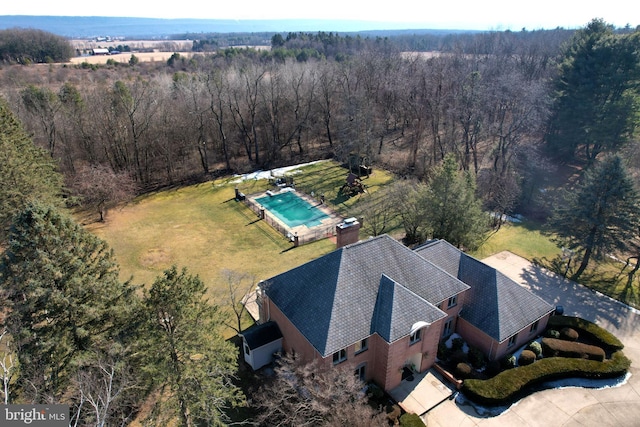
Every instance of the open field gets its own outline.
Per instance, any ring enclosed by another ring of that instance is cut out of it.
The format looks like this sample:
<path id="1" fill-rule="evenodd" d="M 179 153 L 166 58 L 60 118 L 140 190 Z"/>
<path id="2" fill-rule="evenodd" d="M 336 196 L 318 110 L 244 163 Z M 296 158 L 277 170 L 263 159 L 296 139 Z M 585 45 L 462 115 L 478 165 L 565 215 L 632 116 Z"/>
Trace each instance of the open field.
<path id="1" fill-rule="evenodd" d="M 128 63 L 133 53 L 141 62 L 166 62 L 175 52 L 127 52 L 114 55 L 97 55 L 73 57 L 70 61 L 71 64 L 81 64 L 85 62 L 91 64 L 106 64 L 109 59 L 122 63 Z M 176 52 L 185 57 L 190 57 L 194 52 Z"/>

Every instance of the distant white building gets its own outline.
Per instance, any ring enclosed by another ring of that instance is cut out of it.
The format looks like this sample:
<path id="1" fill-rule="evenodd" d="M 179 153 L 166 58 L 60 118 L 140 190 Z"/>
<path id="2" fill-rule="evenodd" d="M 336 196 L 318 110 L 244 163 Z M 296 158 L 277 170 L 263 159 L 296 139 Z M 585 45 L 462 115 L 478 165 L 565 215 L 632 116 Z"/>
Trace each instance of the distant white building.
<path id="1" fill-rule="evenodd" d="M 108 49 L 104 48 L 95 48 L 93 49 L 92 50 L 92 55 L 109 55 L 110 53 Z"/>

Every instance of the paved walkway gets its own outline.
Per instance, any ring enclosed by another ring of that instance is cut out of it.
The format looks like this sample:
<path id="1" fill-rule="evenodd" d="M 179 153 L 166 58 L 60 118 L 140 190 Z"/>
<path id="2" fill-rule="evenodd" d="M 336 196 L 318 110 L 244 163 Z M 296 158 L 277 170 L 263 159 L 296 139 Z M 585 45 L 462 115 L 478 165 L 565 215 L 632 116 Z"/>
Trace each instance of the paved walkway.
<path id="1" fill-rule="evenodd" d="M 563 306 L 566 315 L 578 316 L 594 322 L 615 334 L 625 345 L 624 354 L 632 360 L 631 376 L 624 386 L 599 390 L 579 388 L 551 389 L 535 393 L 519 402 L 501 415 L 489 418 L 478 415 L 472 406 L 462 406 L 447 400 L 425 416 L 428 427 L 473 426 L 561 426 L 635 427 L 640 425 L 640 313 L 636 310 L 531 264 L 526 260 L 508 252 L 502 252 L 482 261 L 492 266 L 552 304 Z"/>
<path id="2" fill-rule="evenodd" d="M 455 391 L 446 386 L 430 369 L 422 373 L 414 373 L 414 379 L 411 381 L 403 380 L 399 386 L 389 392 L 390 396 L 397 402 L 401 408 L 407 412 L 418 414 L 422 414 L 434 407 L 444 400 L 449 398 Z"/>

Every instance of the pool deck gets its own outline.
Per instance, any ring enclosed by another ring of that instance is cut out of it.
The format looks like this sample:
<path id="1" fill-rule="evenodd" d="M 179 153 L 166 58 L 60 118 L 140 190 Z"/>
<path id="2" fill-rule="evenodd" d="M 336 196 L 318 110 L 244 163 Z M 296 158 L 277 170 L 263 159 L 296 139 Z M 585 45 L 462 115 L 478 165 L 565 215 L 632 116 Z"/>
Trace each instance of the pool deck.
<path id="1" fill-rule="evenodd" d="M 265 196 L 278 194 L 281 191 L 295 191 L 296 195 L 328 216 L 322 219 L 320 224 L 315 226 L 309 227 L 302 225 L 290 227 L 266 209 L 265 210 L 268 215 L 270 220 L 275 222 L 288 231 L 291 235 L 295 235 L 302 237 L 322 231 L 332 227 L 343 221 L 343 218 L 327 205 L 308 195 L 294 189 L 285 190 L 291 186 L 286 188 L 269 190 L 247 196 L 254 204 L 260 204 L 255 200 Z M 335 227 L 331 232 L 335 235 Z"/>

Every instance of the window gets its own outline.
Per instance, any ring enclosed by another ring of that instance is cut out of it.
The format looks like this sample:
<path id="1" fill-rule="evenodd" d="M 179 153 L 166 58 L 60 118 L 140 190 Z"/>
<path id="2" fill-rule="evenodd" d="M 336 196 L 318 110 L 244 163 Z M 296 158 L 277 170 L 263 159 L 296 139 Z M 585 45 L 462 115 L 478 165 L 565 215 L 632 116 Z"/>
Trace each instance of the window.
<path id="1" fill-rule="evenodd" d="M 354 373 L 357 378 L 364 382 L 366 377 L 366 364 L 362 364 L 356 368 Z"/>
<path id="2" fill-rule="evenodd" d="M 246 343 L 244 346 L 244 351 L 246 355 L 250 355 L 250 349 L 248 345 Z"/>
<path id="3" fill-rule="evenodd" d="M 455 295 L 449 298 L 447 308 L 450 308 L 455 306 L 456 304 L 457 306 L 457 295 Z"/>
<path id="4" fill-rule="evenodd" d="M 513 345 L 516 343 L 517 335 L 518 334 L 511 336 L 508 341 L 508 347 L 514 346 Z"/>
<path id="5" fill-rule="evenodd" d="M 346 353 L 346 349 L 341 349 L 333 354 L 333 364 L 338 364 L 346 360 L 347 358 Z"/>
<path id="6" fill-rule="evenodd" d="M 450 319 L 446 321 L 443 328 L 443 337 L 447 337 L 452 334 L 452 329 L 453 319 Z"/>
<path id="7" fill-rule="evenodd" d="M 421 333 L 422 329 L 419 329 L 414 332 L 414 333 L 410 335 L 410 345 L 412 345 L 421 340 Z"/>
<path id="8" fill-rule="evenodd" d="M 357 354 L 367 350 L 368 348 L 368 339 L 366 338 L 360 341 L 355 344 L 355 354 Z"/>
<path id="9" fill-rule="evenodd" d="M 531 325 L 529 332 L 531 333 L 533 333 L 537 330 L 539 321 L 537 321 L 535 322 Z"/>

